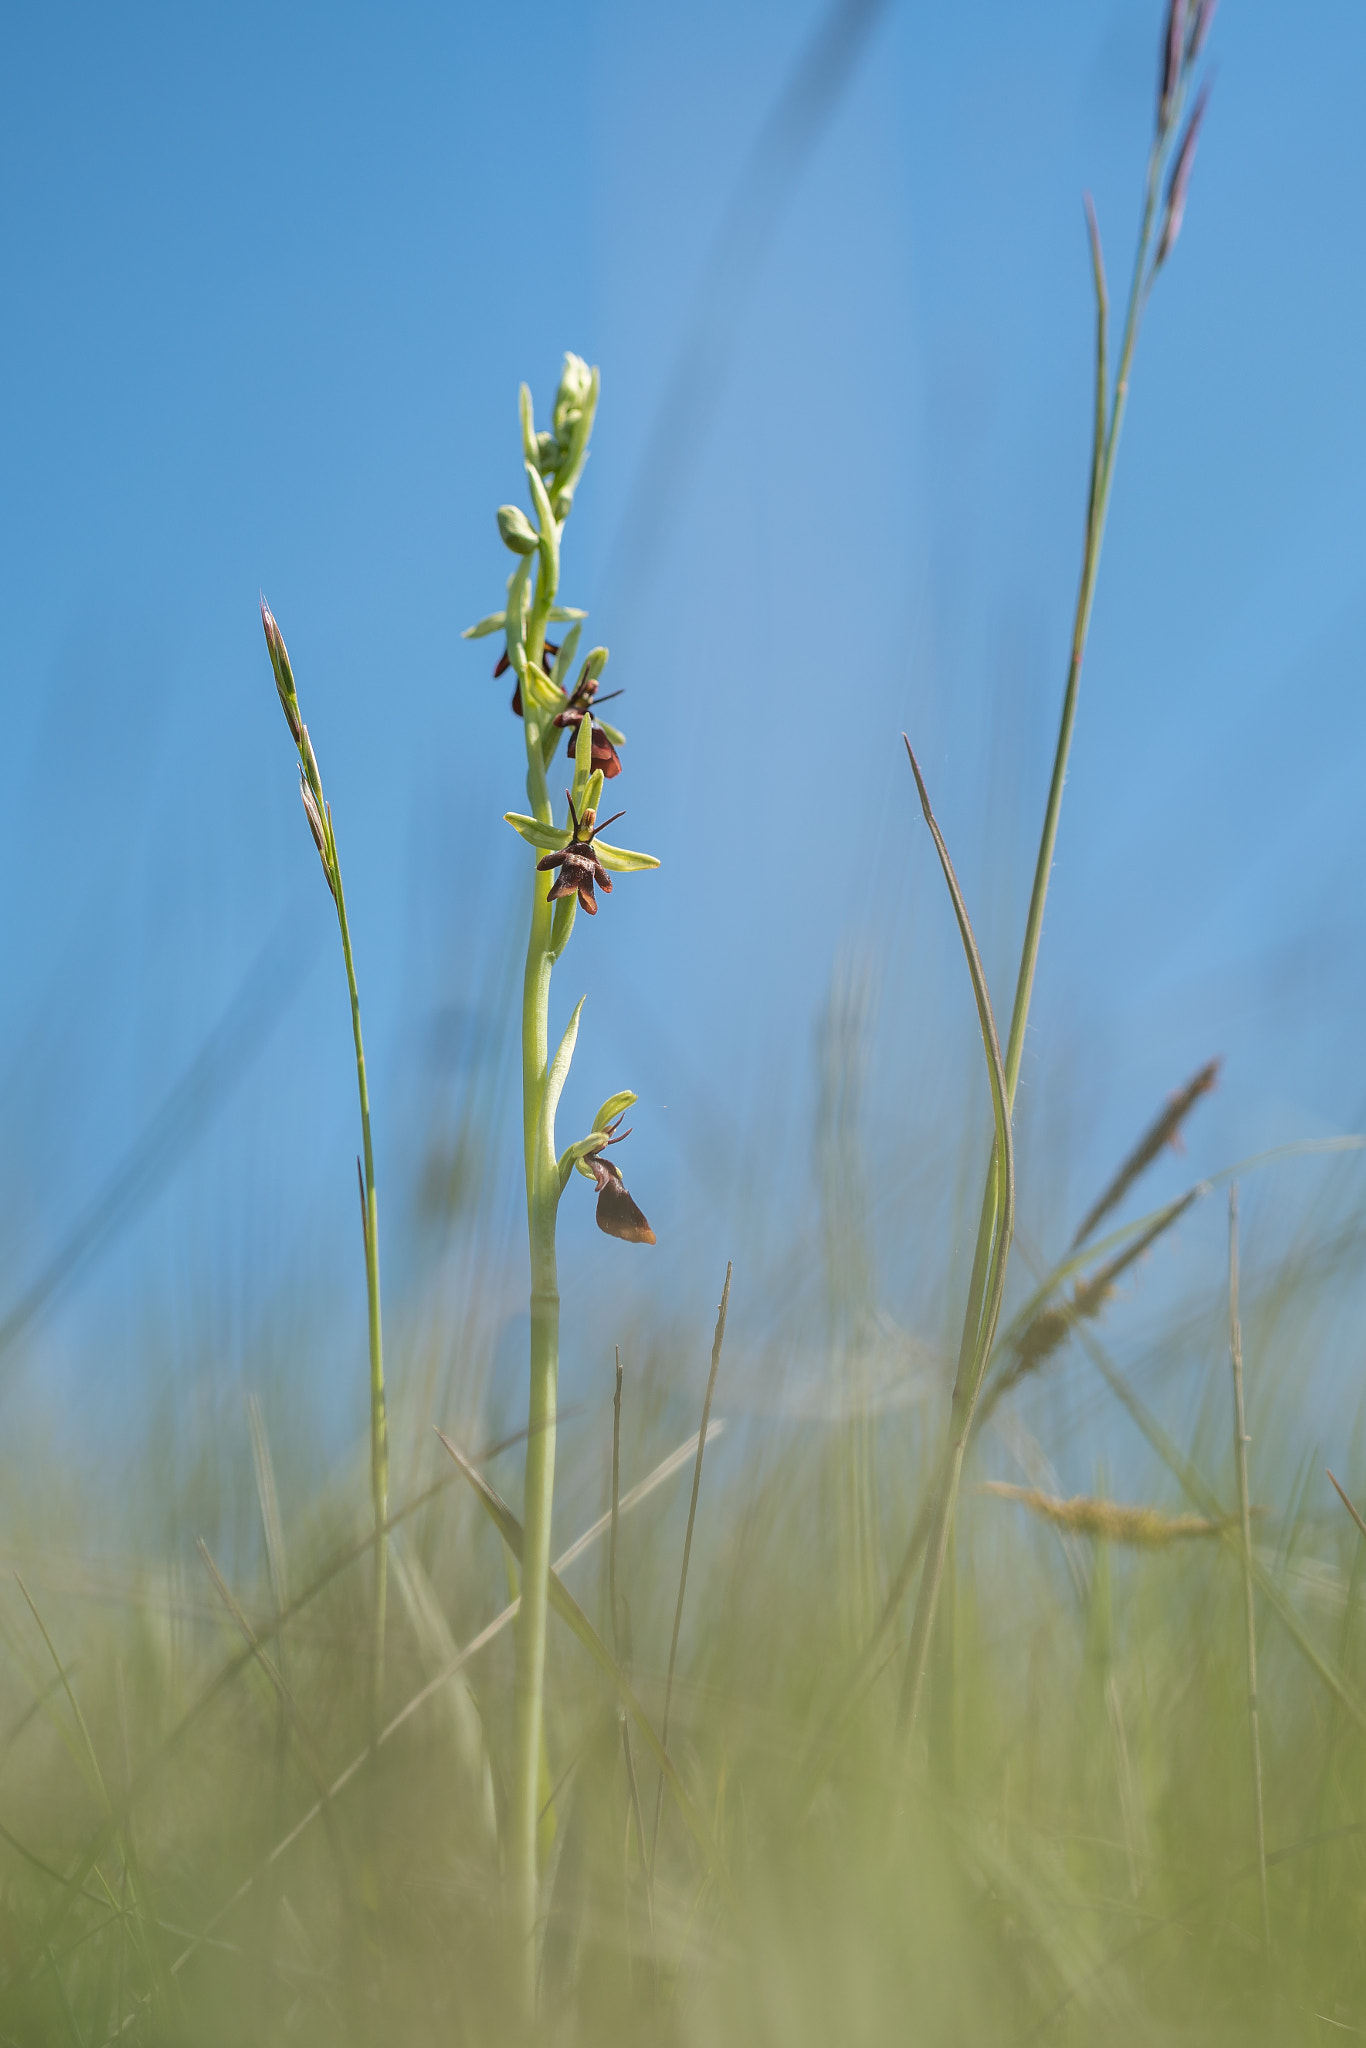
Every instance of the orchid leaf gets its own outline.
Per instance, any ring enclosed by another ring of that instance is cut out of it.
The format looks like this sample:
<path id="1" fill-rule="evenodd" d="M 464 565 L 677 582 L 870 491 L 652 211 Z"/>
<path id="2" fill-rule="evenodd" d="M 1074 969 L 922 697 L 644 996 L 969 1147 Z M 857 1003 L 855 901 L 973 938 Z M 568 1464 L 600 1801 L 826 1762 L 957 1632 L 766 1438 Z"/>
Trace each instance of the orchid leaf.
<path id="1" fill-rule="evenodd" d="M 572 1014 L 547 1073 L 541 1111 L 543 1137 L 547 1147 L 553 1153 L 554 1125 L 560 1096 L 571 1065 L 582 1011 L 587 996 L 581 997 Z"/>

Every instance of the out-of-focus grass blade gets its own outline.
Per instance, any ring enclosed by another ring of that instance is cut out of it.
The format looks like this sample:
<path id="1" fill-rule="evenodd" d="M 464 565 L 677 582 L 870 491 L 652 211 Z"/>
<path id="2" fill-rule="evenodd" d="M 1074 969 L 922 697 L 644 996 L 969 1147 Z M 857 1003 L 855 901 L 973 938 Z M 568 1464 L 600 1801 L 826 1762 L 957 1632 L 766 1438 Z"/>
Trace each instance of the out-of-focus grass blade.
<path id="1" fill-rule="evenodd" d="M 1125 1380 L 1091 1332 L 1079 1328 L 1078 1337 L 1092 1362 L 1194 1504 L 1207 1516 L 1224 1516 L 1218 1497 Z M 1268 1603 L 1308 1663 L 1359 1727 L 1366 1730 L 1366 1707 L 1313 1642 L 1273 1575 L 1254 1556 L 1251 1561 L 1252 1575 Z M 1225 1542 L 1240 1553 L 1242 1536 L 1230 1528 L 1224 1535 Z"/>
<path id="2" fill-rule="evenodd" d="M 383 1748 L 429 1699 L 441 1691 L 457 1673 L 515 1620 L 521 1602 L 514 1598 L 447 1664 L 435 1673 L 386 1724 L 374 1745 L 357 1754 L 327 1787 L 326 1800 L 335 1802 L 377 1749 Z M 310 1807 L 218 1909 L 171 1966 L 171 1975 L 176 1976 L 266 1871 L 270 1870 L 306 1831 L 325 1808 L 322 1797 Z M 695 1434 L 668 1456 L 620 1500 L 620 1513 L 631 1511 L 684 1466 L 696 1451 L 698 1439 Z M 598 1519 L 555 1560 L 554 1573 L 562 1573 L 611 1525 L 610 1511 Z M 98 1838 L 88 1849 L 77 1874 L 84 1881 L 104 1838 Z M 463 1475 L 462 1467 L 408 1507 L 406 1513 L 446 1483 L 453 1483 Z M 718 1418 L 709 1425 L 708 1442 L 720 1434 L 725 1426 Z M 360 1548 L 359 1555 L 373 1543 L 373 1535 Z M 257 1631 L 257 1643 L 265 1641 L 265 1630 Z M 256 1652 L 248 1650 L 248 1662 Z"/>
<path id="3" fill-rule="evenodd" d="M 734 1904 L 735 1894 L 708 1825 L 688 1793 L 674 1765 L 636 1695 L 602 1639 L 553 1569 L 549 1581 L 549 1602 L 614 1687 L 668 1783 L 680 1811 L 721 1888 Z M 436 1430 L 442 1444 L 471 1485 L 512 1554 L 520 1561 L 522 1548 L 522 1524 L 496 1492 L 443 1432 Z"/>
<path id="4" fill-rule="evenodd" d="M 93 1259 L 131 1225 L 179 1167 L 202 1132 L 245 1077 L 301 985 L 319 943 L 298 929 L 299 922 L 290 912 L 258 954 L 226 1009 L 157 1111 L 74 1224 L 63 1244 L 0 1322 L 0 1359 Z"/>
<path id="5" fill-rule="evenodd" d="M 930 806 L 927 790 L 908 737 L 902 734 L 926 822 L 934 840 L 954 910 L 974 992 L 992 1096 L 994 1119 L 995 1220 L 984 1272 L 978 1266 L 989 1237 L 980 1232 L 952 1397 L 949 1432 L 926 1549 L 901 1688 L 898 1721 L 904 1741 L 914 1724 L 923 1686 L 932 1630 L 972 1416 L 999 1320 L 1014 1224 L 1015 1184 L 1010 1098 L 992 1006 L 975 937 L 949 853 Z"/>

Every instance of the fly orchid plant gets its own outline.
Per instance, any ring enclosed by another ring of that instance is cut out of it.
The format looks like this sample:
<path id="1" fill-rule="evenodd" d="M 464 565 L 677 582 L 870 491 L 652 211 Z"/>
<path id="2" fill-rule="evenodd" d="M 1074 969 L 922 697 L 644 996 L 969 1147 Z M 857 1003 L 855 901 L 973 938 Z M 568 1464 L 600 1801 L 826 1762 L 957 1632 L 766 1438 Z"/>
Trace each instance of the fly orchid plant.
<path id="1" fill-rule="evenodd" d="M 576 1043 L 584 999 L 575 1007 L 553 1059 L 549 1051 L 549 996 L 552 971 L 571 937 L 578 913 L 598 914 L 597 890 L 610 895 L 613 875 L 658 867 L 656 858 L 607 843 L 600 835 L 621 813 L 598 823 L 604 782 L 620 775 L 623 734 L 598 719 L 599 686 L 609 651 L 593 648 L 574 672 L 585 613 L 558 603 L 561 540 L 588 453 L 599 392 L 599 373 L 573 354 L 566 354 L 548 431 L 537 433 L 529 387 L 520 390 L 522 448 L 532 516 L 509 504 L 496 512 L 500 537 L 518 560 L 508 581 L 506 607 L 467 630 L 466 639 L 502 633 L 505 647 L 494 672 L 515 674 L 512 710 L 522 719 L 528 811 L 504 814 L 536 856 L 522 1004 L 523 1135 L 530 1260 L 530 1382 L 520 1606 L 516 1646 L 514 1765 L 508 1868 L 512 1930 L 526 2000 L 534 2001 L 544 1673 L 555 1455 L 559 1317 L 555 1234 L 559 1202 L 575 1170 L 596 1185 L 598 1227 L 629 1243 L 654 1243 L 654 1234 L 605 1150 L 629 1134 L 618 1127 L 636 1095 L 623 1089 L 601 1105 L 588 1134 L 556 1153 L 556 1113 Z M 549 773 L 565 733 L 573 770 L 563 823 L 556 823 Z M 551 623 L 566 627 L 558 644 L 546 640 Z"/>

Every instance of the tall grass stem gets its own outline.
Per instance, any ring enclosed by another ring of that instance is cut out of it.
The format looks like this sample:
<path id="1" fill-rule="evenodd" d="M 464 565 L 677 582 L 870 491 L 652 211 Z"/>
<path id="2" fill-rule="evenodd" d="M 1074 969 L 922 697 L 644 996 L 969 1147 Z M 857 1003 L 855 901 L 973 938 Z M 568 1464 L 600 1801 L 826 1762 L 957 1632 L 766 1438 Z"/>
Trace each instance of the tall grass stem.
<path id="1" fill-rule="evenodd" d="M 704 1454 L 709 1432 L 710 1412 L 716 1384 L 725 1332 L 733 1263 L 729 1261 L 715 1327 L 708 1381 L 704 1399 L 687 1521 L 667 1671 L 665 1697 L 660 1738 L 662 1747 L 667 1751 L 673 1687 Z M 653 1819 L 649 1864 L 649 1880 L 652 1886 L 658 1847 L 664 1789 L 664 1775 L 661 1767 Z"/>
<path id="2" fill-rule="evenodd" d="M 923 776 L 908 739 L 903 735 L 923 814 L 935 844 L 955 914 L 974 993 L 992 1097 L 995 1132 L 993 1147 L 993 1229 L 984 1261 L 984 1305 L 978 1317 L 965 1322 L 951 1400 L 948 1438 L 928 1530 L 925 1556 L 905 1664 L 898 1713 L 898 1729 L 903 1742 L 913 1729 L 923 1689 L 934 1619 L 954 1521 L 963 1462 L 977 1399 L 998 1326 L 1015 1211 L 1014 1153 L 1009 1098 L 996 1025 L 979 950 L 946 843 L 933 814 Z"/>
<path id="3" fill-rule="evenodd" d="M 1239 1223 L 1238 1187 L 1234 1183 L 1228 1195 L 1229 1241 L 1229 1341 L 1234 1403 L 1235 1449 L 1240 1525 L 1246 1645 L 1250 1751 L 1255 1837 L 1263 1943 L 1269 1948 L 1271 1939 L 1266 1858 L 1263 1784 L 1259 1714 L 1254 1591 L 1252 1565 L 1248 1457 L 1249 1438 L 1246 1430 L 1240 1300 Z"/>

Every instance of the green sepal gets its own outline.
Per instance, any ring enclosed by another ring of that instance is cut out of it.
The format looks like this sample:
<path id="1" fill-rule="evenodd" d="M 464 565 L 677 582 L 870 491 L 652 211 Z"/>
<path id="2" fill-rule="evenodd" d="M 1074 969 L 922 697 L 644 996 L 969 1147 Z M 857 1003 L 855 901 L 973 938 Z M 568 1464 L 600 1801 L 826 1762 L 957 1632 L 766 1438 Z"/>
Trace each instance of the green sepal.
<path id="1" fill-rule="evenodd" d="M 478 639 L 504 629 L 506 621 L 506 612 L 502 611 L 485 617 L 469 628 L 463 630 L 461 637 L 467 639 Z"/>
<path id="2" fill-rule="evenodd" d="M 559 851 L 567 845 L 572 835 L 568 826 L 560 827 L 545 823 L 534 817 L 515 813 L 505 813 L 504 818 L 529 845 L 542 852 Z"/>
<path id="3" fill-rule="evenodd" d="M 552 963 L 557 962 L 564 950 L 572 933 L 578 906 L 577 894 L 572 894 L 566 897 L 557 898 L 554 907 L 549 953 Z"/>
<path id="4" fill-rule="evenodd" d="M 609 1125 L 637 1102 L 638 1098 L 634 1091 L 627 1089 L 619 1091 L 611 1096 L 601 1105 L 594 1119 L 594 1132 L 599 1133 L 606 1131 Z"/>
<path id="5" fill-rule="evenodd" d="M 579 678 L 579 684 L 591 680 L 595 681 L 600 679 L 610 658 L 610 650 L 603 645 L 592 649 L 586 657 Z"/>
<path id="6" fill-rule="evenodd" d="M 580 810 L 580 818 L 583 814 L 583 809 L 591 810 L 596 813 L 601 805 L 604 780 L 602 770 L 594 770 L 590 776 L 585 792 L 584 808 Z"/>
<path id="7" fill-rule="evenodd" d="M 576 1170 L 587 1179 L 593 1180 L 592 1170 L 583 1163 L 588 1154 L 602 1150 L 608 1136 L 604 1130 L 598 1129 L 568 1147 L 559 1157 L 557 1164 L 561 1193 L 567 1184 L 571 1172 Z"/>
<path id="8" fill-rule="evenodd" d="M 587 611 L 581 608 L 558 605 L 553 605 L 549 610 L 548 619 L 555 622 L 576 621 L 584 621 L 588 615 Z"/>
<path id="9" fill-rule="evenodd" d="M 658 858 L 642 853 L 616 847 L 597 839 L 593 843 L 594 852 L 604 868 L 613 873 L 626 873 L 659 868 L 660 864 Z"/>
<path id="10" fill-rule="evenodd" d="M 525 701 L 528 697 L 536 708 L 554 714 L 562 708 L 565 701 L 564 692 L 554 683 L 541 666 L 528 660 L 524 662 L 519 671 Z"/>
<path id="11" fill-rule="evenodd" d="M 599 718 L 596 722 L 603 733 L 614 745 L 619 746 L 626 744 L 626 737 L 622 731 L 606 721 Z"/>

